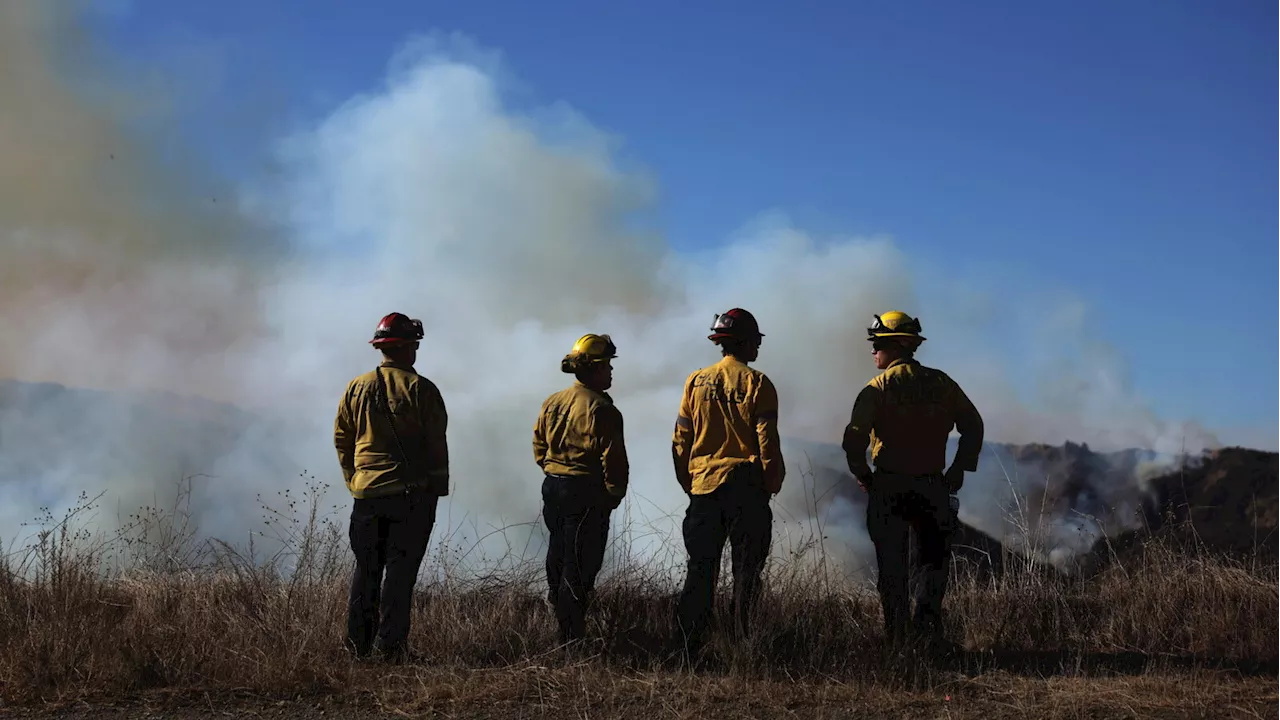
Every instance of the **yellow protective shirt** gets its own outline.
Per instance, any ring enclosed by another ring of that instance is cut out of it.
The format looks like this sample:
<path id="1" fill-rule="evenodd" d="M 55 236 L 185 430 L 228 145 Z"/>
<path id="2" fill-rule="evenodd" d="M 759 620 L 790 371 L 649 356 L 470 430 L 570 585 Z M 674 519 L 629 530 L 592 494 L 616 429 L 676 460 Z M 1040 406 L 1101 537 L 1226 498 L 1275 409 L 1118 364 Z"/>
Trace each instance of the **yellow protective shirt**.
<path id="1" fill-rule="evenodd" d="M 953 427 L 959 431 L 960 438 L 954 464 L 965 471 L 976 471 L 983 440 L 984 426 L 979 412 L 957 383 L 943 371 L 921 365 L 917 360 L 896 360 L 861 390 L 855 401 L 842 443 L 850 470 L 856 477 L 862 477 L 871 472 L 865 457 L 869 441 L 877 470 L 894 474 L 920 476 L 943 473 L 945 469 L 947 439 Z"/>
<path id="2" fill-rule="evenodd" d="M 772 493 L 779 492 L 785 476 L 785 466 L 781 450 L 778 428 L 778 399 L 775 387 L 766 374 L 729 355 L 717 363 L 691 373 L 686 380 L 673 436 L 673 456 L 677 478 L 683 488 L 693 494 L 707 494 L 721 486 L 735 466 L 745 462 L 758 464 L 762 471 L 765 489 Z"/>
<path id="3" fill-rule="evenodd" d="M 551 395 L 544 401 L 534 426 L 532 443 L 535 462 L 548 474 L 601 480 L 608 493 L 618 498 L 625 496 L 629 478 L 629 464 L 624 440 L 622 416 L 607 393 L 596 391 L 576 380 L 572 385 Z"/>
<path id="4" fill-rule="evenodd" d="M 410 367 L 385 361 L 378 367 L 385 383 L 389 407 L 394 418 L 394 436 L 386 408 L 377 403 L 379 382 L 375 371 L 362 374 L 350 382 L 339 405 L 335 419 L 334 440 L 346 484 L 353 498 L 377 497 L 403 492 L 406 488 L 424 486 L 432 493 L 441 496 L 448 495 L 449 461 L 446 433 L 448 419 L 444 402 L 436 385 Z"/>

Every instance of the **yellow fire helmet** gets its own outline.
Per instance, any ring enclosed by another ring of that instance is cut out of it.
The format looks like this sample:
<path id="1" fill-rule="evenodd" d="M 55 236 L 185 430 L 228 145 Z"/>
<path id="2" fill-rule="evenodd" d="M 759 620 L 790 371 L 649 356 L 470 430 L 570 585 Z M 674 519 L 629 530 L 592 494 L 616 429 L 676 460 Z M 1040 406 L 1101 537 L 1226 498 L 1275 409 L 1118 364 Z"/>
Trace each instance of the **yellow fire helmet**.
<path id="1" fill-rule="evenodd" d="M 574 344 L 570 352 L 561 361 L 561 371 L 567 373 L 573 373 L 591 364 L 610 360 L 617 357 L 615 345 L 608 334 L 597 334 L 589 333 L 580 337 Z"/>
<path id="2" fill-rule="evenodd" d="M 868 335 L 867 340 L 871 341 L 884 338 L 901 338 L 914 340 L 918 343 L 927 339 L 921 335 L 922 330 L 921 323 L 917 318 L 913 318 L 902 311 L 893 310 L 882 314 L 873 316 L 875 322 L 867 329 Z"/>

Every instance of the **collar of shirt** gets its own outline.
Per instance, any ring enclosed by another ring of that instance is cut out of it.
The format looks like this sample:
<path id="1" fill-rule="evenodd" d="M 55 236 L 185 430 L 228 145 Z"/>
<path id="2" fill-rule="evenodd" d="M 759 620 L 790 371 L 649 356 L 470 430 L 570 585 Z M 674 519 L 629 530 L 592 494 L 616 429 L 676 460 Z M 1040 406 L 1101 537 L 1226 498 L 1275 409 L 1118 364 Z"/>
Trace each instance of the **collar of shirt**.
<path id="1" fill-rule="evenodd" d="M 575 379 L 573 385 L 586 390 L 602 397 L 611 403 L 612 403 L 612 398 L 607 392 L 596 390 L 588 386 L 580 380 Z"/>

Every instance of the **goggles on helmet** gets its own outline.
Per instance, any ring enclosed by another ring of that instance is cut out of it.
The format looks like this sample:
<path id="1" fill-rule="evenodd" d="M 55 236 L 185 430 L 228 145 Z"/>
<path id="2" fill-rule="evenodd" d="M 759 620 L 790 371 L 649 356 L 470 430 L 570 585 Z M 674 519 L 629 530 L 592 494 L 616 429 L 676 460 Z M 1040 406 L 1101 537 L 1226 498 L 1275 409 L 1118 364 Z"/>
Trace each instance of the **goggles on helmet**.
<path id="1" fill-rule="evenodd" d="M 874 337 L 879 334 L 888 332 L 918 334 L 921 330 L 919 320 L 913 319 L 902 322 L 895 328 L 890 328 L 884 324 L 879 314 L 873 315 L 874 321 L 867 329 L 868 337 Z"/>
<path id="2" fill-rule="evenodd" d="M 736 309 L 713 315 L 713 322 L 710 330 L 714 333 L 728 335 L 740 335 L 747 338 L 753 335 L 763 338 L 764 334 L 760 333 L 753 316 L 740 309 Z"/>
<path id="3" fill-rule="evenodd" d="M 595 361 L 609 360 L 617 356 L 617 349 L 609 334 L 598 335 L 595 340 L 582 349 L 582 354 L 584 358 Z"/>
<path id="4" fill-rule="evenodd" d="M 409 340 L 421 340 L 424 336 L 424 328 L 421 320 L 404 318 L 394 321 L 386 326 L 381 326 L 375 331 L 374 338 L 379 339 L 391 338 Z"/>

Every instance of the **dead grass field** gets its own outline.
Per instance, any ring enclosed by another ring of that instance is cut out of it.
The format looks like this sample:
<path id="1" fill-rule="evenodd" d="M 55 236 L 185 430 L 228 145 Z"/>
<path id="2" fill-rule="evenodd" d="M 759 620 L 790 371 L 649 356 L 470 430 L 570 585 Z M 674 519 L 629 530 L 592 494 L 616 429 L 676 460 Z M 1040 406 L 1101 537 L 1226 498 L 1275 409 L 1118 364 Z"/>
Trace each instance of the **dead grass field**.
<path id="1" fill-rule="evenodd" d="M 0 705 L 10 716 L 154 716 L 365 717 L 376 714 L 473 718 L 570 717 L 1020 717 L 1276 717 L 1278 580 L 1275 563 L 1230 559 L 1153 537 L 1144 549 L 1088 578 L 1065 578 L 1011 556 L 1000 576 L 981 575 L 959 565 L 947 603 L 949 635 L 966 649 L 961 656 L 940 661 L 883 652 L 878 602 L 867 585 L 837 579 L 822 566 L 772 567 L 754 639 L 738 646 L 717 635 L 708 663 L 693 670 L 672 647 L 672 591 L 644 567 L 613 569 L 601 582 L 587 646 L 569 651 L 555 646 L 553 620 L 542 602 L 536 569 L 423 584 L 415 609 L 412 642 L 430 661 L 397 668 L 352 663 L 341 650 L 348 566 L 343 529 L 305 517 L 283 553 L 256 562 L 220 543 L 195 543 L 179 519 L 150 511 L 125 532 L 104 540 L 76 530 L 73 516 L 50 526 L 30 546 L 5 552 L 0 572 Z"/>

